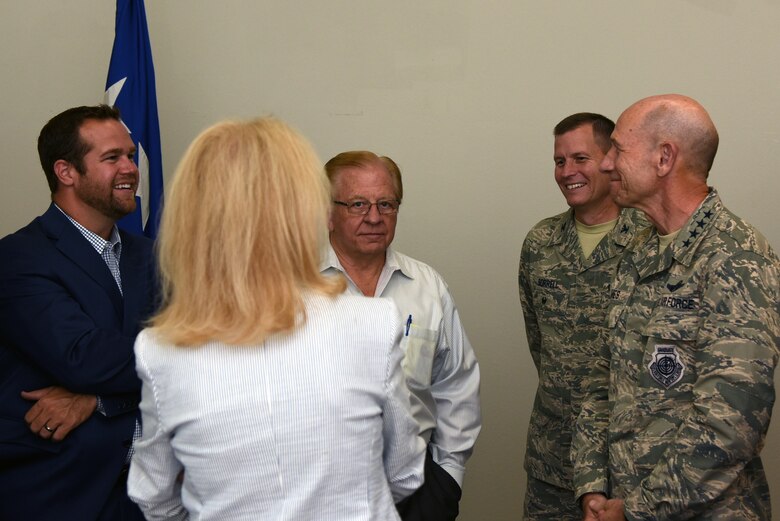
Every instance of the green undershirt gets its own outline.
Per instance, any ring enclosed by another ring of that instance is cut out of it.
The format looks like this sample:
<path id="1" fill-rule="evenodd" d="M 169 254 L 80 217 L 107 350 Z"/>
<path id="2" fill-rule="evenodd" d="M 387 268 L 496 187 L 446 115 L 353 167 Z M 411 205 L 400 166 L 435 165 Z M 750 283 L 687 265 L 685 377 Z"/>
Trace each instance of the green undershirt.
<path id="1" fill-rule="evenodd" d="M 588 258 L 601 240 L 605 236 L 614 228 L 618 220 L 618 218 L 604 223 L 593 225 L 586 225 L 575 219 L 575 223 L 577 232 L 583 253 L 584 258 Z"/>
<path id="2" fill-rule="evenodd" d="M 658 235 L 659 241 L 659 252 L 663 252 L 674 240 L 681 230 L 681 228 L 667 235 Z"/>

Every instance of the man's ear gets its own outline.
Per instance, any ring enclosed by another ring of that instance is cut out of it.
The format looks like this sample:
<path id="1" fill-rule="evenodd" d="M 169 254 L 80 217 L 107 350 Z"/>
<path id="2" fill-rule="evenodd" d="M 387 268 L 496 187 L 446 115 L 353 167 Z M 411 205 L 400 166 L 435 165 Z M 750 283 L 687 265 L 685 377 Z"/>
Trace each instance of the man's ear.
<path id="1" fill-rule="evenodd" d="M 329 232 L 333 232 L 335 227 L 332 220 L 332 207 L 331 209 L 328 213 L 328 220 L 327 218 L 328 230 Z"/>
<path id="2" fill-rule="evenodd" d="M 74 176 L 80 175 L 74 166 L 70 162 L 60 159 L 55 162 L 53 166 L 54 173 L 58 180 L 58 184 L 64 186 L 72 186 L 74 183 Z"/>
<path id="3" fill-rule="evenodd" d="M 664 142 L 660 144 L 660 152 L 658 165 L 658 173 L 659 177 L 665 177 L 673 168 L 677 159 L 679 150 L 676 144 L 669 142 Z"/>

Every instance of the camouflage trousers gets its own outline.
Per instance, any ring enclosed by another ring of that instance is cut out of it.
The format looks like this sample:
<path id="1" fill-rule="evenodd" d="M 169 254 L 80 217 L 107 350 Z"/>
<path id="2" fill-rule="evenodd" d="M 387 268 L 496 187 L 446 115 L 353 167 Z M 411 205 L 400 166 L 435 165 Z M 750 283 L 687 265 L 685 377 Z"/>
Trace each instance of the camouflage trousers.
<path id="1" fill-rule="evenodd" d="M 523 521 L 582 521 L 583 514 L 576 500 L 573 490 L 565 489 L 528 476 L 527 486 L 524 503 Z"/>

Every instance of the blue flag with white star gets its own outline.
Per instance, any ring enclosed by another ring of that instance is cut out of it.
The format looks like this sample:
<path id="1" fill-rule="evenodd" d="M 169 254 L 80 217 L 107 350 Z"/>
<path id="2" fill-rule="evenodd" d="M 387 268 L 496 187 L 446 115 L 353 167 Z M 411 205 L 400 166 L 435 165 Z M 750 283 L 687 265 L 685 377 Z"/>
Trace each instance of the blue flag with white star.
<path id="1" fill-rule="evenodd" d="M 120 108 L 122 120 L 137 148 L 136 159 L 140 175 L 140 181 L 136 196 L 137 207 L 135 212 L 120 220 L 118 224 L 122 229 L 152 238 L 156 237 L 163 200 L 163 185 L 161 147 L 153 63 L 143 0 L 117 0 L 115 38 L 108 72 L 104 103 Z"/>

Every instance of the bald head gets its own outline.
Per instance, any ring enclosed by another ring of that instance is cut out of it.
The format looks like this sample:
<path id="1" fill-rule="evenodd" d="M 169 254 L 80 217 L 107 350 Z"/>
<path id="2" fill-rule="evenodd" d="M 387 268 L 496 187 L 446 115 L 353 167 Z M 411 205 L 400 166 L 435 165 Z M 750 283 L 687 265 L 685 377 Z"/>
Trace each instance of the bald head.
<path id="1" fill-rule="evenodd" d="M 640 127 L 656 145 L 664 141 L 674 142 L 679 148 L 682 166 L 692 173 L 700 175 L 706 178 L 713 164 L 719 141 L 718 133 L 709 115 L 702 105 L 693 99 L 682 95 L 670 94 L 649 97 L 638 101 L 626 110 L 624 114 L 632 113 L 640 123 Z"/>

